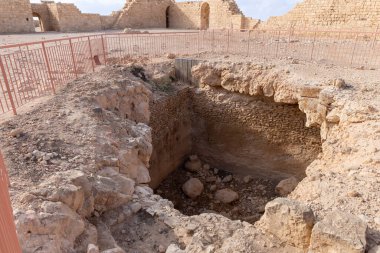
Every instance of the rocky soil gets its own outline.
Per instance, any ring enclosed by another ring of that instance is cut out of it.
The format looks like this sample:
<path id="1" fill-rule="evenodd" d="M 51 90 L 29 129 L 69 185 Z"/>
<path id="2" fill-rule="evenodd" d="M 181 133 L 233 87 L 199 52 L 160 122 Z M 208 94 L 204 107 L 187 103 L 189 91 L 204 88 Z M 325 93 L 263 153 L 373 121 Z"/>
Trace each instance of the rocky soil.
<path id="1" fill-rule="evenodd" d="M 11 193 L 17 229 L 24 252 L 168 252 L 364 252 L 377 253 L 380 245 L 380 204 L 378 200 L 380 195 L 380 104 L 378 71 L 343 69 L 330 66 L 324 67 L 287 60 L 274 63 L 262 62 L 253 63 L 233 60 L 221 62 L 217 59 L 197 65 L 192 72 L 199 85 L 196 92 L 212 89 L 222 89 L 251 96 L 265 96 L 279 103 L 297 104 L 306 115 L 307 125 L 320 127 L 323 151 L 306 170 L 307 175 L 287 198 L 277 198 L 266 205 L 264 215 L 254 225 L 240 220 L 233 221 L 221 215 L 208 212 L 189 217 L 175 209 L 173 203 L 156 194 L 146 185 L 150 182 L 149 161 L 152 150 L 151 130 L 148 125 L 150 116 L 149 103 L 153 96 L 163 96 L 176 86 L 166 83 L 173 78 L 170 63 L 163 64 L 164 71 L 157 71 L 158 65 L 106 67 L 97 73 L 85 76 L 71 83 L 50 100 L 28 113 L 0 125 L 1 147 L 5 154 L 11 182 Z M 198 178 L 204 186 L 203 195 L 208 196 L 210 184 L 201 181 L 212 175 L 223 180 L 230 175 L 213 171 L 193 157 L 189 160 L 197 164 L 185 164 L 186 172 L 177 171 L 183 178 L 173 186 L 179 191 L 188 191 L 183 185 L 189 178 Z M 232 176 L 232 181 L 221 183 L 212 198 L 243 210 L 245 196 L 240 193 L 239 177 Z M 184 204 L 203 200 L 197 188 L 192 193 L 193 200 L 185 199 Z M 164 188 L 172 187 L 173 182 L 165 182 L 160 189 L 163 195 L 170 193 Z M 253 190 L 259 188 L 256 180 L 252 179 Z M 193 171 L 199 164 L 204 169 Z M 176 207 L 180 198 L 174 197 Z M 200 185 L 193 180 L 191 184 Z"/>

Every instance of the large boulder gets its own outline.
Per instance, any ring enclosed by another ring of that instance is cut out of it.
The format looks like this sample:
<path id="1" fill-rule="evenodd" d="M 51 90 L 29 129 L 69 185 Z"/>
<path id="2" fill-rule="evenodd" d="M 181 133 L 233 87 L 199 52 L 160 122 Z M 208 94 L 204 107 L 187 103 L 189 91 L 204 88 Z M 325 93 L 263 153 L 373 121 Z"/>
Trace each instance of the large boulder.
<path id="1" fill-rule="evenodd" d="M 204 187 L 203 183 L 198 179 L 194 178 L 192 178 L 188 180 L 182 187 L 183 192 L 189 197 L 191 198 L 195 198 L 202 194 Z"/>
<path id="2" fill-rule="evenodd" d="M 295 247 L 305 249 L 309 246 L 311 233 L 315 220 L 314 214 L 310 208 L 294 200 L 283 198 L 277 198 L 266 205 L 264 214 L 258 224 L 266 231 L 274 235 L 287 244 Z"/>
<path id="3" fill-rule="evenodd" d="M 316 224 L 312 230 L 311 241 L 309 252 L 313 253 L 340 252 L 345 253 L 364 253 L 366 248 L 366 238 L 367 224 L 357 216 L 336 210 L 327 215 L 324 219 Z"/>

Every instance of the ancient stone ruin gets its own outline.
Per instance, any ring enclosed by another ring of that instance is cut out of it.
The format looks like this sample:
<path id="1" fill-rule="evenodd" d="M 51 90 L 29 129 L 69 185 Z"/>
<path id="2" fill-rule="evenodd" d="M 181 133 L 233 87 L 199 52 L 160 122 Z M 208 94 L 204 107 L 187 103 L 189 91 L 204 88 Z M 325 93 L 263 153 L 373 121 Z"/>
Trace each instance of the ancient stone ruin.
<path id="1" fill-rule="evenodd" d="M 55 95 L 20 105 L 19 116 L 0 118 L 0 148 L 4 154 L 10 185 L 8 186 L 19 243 L 24 253 L 380 253 L 380 69 L 327 60 L 334 48 L 331 44 L 375 50 L 378 39 L 353 40 L 340 37 L 335 41 L 302 35 L 303 41 L 287 36 L 266 40 L 263 32 L 267 28 L 308 26 L 309 28 L 331 27 L 330 29 L 352 27 L 354 23 L 372 30 L 378 23 L 373 17 L 378 16 L 378 1 L 322 1 L 320 6 L 307 0 L 283 17 L 272 18 L 265 23 L 245 17 L 233 0 L 176 3 L 168 0 L 129 0 L 122 10 L 109 16 L 82 14 L 74 5 L 44 1 L 41 4 L 31 4 L 27 0 L 0 1 L 1 32 L 31 32 L 35 29 L 32 16 L 39 16 L 42 31 L 89 31 L 102 29 L 181 28 L 181 29 L 238 28 L 258 29 L 257 37 L 250 37 L 251 32 L 241 31 L 238 38 L 223 30 L 216 36 L 228 39 L 225 51 L 216 49 L 215 40 L 204 31 L 177 39 L 179 45 L 184 38 L 203 38 L 210 50 L 196 50 L 176 54 L 165 43 L 166 37 L 150 40 L 152 34 L 121 34 L 127 38 L 141 39 L 136 43 L 163 48 L 169 53 L 161 56 L 158 51 L 144 51 L 139 56 L 135 40 L 121 47 L 120 37 L 86 37 L 76 42 L 82 50 L 73 50 L 72 38 L 54 47 L 30 43 L 27 52 L 22 46 L 5 46 L 8 51 L 0 54 L 0 88 L 8 77 L 13 86 L 9 93 L 28 92 L 30 80 L 40 80 L 35 86 L 40 89 L 44 81 L 57 81 L 65 74 L 74 76 L 69 82 L 56 87 Z M 285 57 L 277 52 L 316 47 L 329 48 L 328 56 L 305 58 Z M 249 47 L 277 49 L 276 58 L 249 54 Z M 44 66 L 45 61 L 51 78 L 37 78 L 40 73 L 28 67 L 31 63 Z M 53 65 L 59 68 L 50 69 L 46 52 L 53 52 Z M 14 63 L 16 72 L 2 73 Z M 240 47 L 248 50 L 236 54 Z M 21 79 L 29 75 L 36 79 Z"/>
<path id="2" fill-rule="evenodd" d="M 2 14 L 0 17 L 0 33 L 35 32 L 33 17 L 38 17 L 41 31 L 57 31 L 61 32 L 84 31 L 96 31 L 112 29 L 139 28 L 165 28 L 188 29 L 226 28 L 243 29 L 251 29 L 255 27 L 259 21 L 251 18 L 245 17 L 237 5 L 234 0 L 217 0 L 186 2 L 181 2 L 177 3 L 171 0 L 137 0 L 127 1 L 123 9 L 115 12 L 108 16 L 96 14 L 84 14 L 73 4 L 62 3 L 51 1 L 42 1 L 38 4 L 29 2 L 29 0 L 2 0 L 0 3 L 0 10 Z"/>

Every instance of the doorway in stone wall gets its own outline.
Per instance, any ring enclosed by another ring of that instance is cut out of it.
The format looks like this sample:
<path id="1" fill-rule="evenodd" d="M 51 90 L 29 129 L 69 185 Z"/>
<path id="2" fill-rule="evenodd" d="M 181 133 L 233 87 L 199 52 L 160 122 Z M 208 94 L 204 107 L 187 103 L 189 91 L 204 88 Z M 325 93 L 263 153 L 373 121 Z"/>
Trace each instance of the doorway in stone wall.
<path id="1" fill-rule="evenodd" d="M 166 13 L 166 28 L 169 28 L 170 26 L 170 18 L 169 20 L 170 14 L 170 7 L 171 6 L 167 7 L 166 11 L 165 15 Z"/>
<path id="2" fill-rule="evenodd" d="M 201 27 L 199 27 L 203 30 L 207 30 L 209 27 L 209 21 L 210 11 L 210 7 L 208 3 L 203 3 L 201 6 Z"/>
<path id="3" fill-rule="evenodd" d="M 33 13 L 33 21 L 35 29 L 35 32 L 43 32 L 45 31 L 40 15 L 36 13 Z"/>

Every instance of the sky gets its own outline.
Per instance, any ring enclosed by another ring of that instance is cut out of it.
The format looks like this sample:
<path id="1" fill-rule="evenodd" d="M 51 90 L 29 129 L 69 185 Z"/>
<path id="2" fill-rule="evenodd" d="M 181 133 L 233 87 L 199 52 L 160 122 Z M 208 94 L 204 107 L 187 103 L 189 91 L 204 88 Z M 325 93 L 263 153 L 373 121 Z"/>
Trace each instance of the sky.
<path id="1" fill-rule="evenodd" d="M 294 7 L 296 3 L 302 0 L 236 0 L 240 8 L 246 16 L 260 19 L 265 20 L 270 16 L 276 16 L 284 14 Z M 74 3 L 82 12 L 87 13 L 97 13 L 106 15 L 111 13 L 112 11 L 119 10 L 123 7 L 126 0 L 57 0 L 56 2 Z M 31 0 L 32 3 L 36 3 L 40 2 L 40 0 Z M 177 0 L 177 2 L 186 1 L 184 0 Z"/>

